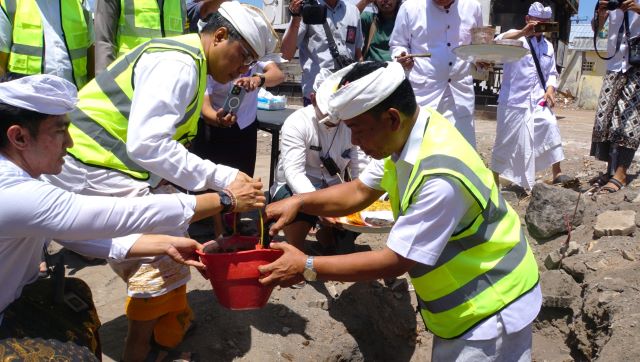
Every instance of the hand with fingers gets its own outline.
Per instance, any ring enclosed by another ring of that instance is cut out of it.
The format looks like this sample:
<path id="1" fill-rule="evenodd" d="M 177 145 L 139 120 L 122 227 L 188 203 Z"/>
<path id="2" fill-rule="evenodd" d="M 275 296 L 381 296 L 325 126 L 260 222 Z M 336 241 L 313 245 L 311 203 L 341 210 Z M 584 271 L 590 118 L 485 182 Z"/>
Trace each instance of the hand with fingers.
<path id="1" fill-rule="evenodd" d="M 277 285 L 287 287 L 298 283 L 304 280 L 302 273 L 303 273 L 307 256 L 297 248 L 285 242 L 273 242 L 269 245 L 272 249 L 281 250 L 285 253 L 278 259 L 270 264 L 259 266 L 258 269 L 262 276 L 259 282 L 266 286 Z"/>
<path id="2" fill-rule="evenodd" d="M 198 250 L 202 251 L 203 247 L 200 243 L 192 239 L 183 237 L 172 237 L 165 251 L 165 254 L 172 258 L 175 262 L 189 266 L 192 266 L 204 270 L 205 266 L 199 261 L 199 257 L 195 252 Z"/>
<path id="3" fill-rule="evenodd" d="M 233 113 L 228 113 L 225 109 L 221 108 L 216 111 L 217 116 L 216 121 L 212 124 L 215 126 L 222 128 L 228 128 L 234 125 L 237 121 L 237 116 Z"/>
<path id="4" fill-rule="evenodd" d="M 405 52 L 403 51 L 400 55 L 395 57 L 396 61 L 400 63 L 403 67 L 406 70 L 410 70 L 413 68 L 414 64 L 414 59 Z"/>
<path id="5" fill-rule="evenodd" d="M 260 179 L 253 179 L 240 172 L 236 178 L 226 189 L 226 191 L 230 192 L 235 201 L 235 208 L 231 211 L 238 212 L 243 212 L 264 207 L 265 205 L 266 199 L 262 191 L 263 184 Z M 248 178 L 241 177 L 241 174 L 247 177 Z"/>
<path id="6" fill-rule="evenodd" d="M 271 221 L 275 221 L 269 230 L 269 235 L 273 237 L 285 226 L 292 222 L 299 211 L 303 204 L 303 200 L 301 194 L 297 194 L 292 197 L 287 198 L 277 202 L 268 204 L 265 211 L 266 220 L 267 222 Z"/>

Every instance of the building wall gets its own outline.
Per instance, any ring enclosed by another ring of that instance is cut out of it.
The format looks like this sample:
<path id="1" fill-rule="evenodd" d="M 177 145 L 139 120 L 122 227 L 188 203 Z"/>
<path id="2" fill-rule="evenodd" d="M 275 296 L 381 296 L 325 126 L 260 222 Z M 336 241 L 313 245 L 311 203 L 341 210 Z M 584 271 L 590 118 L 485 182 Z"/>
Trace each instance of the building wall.
<path id="1" fill-rule="evenodd" d="M 563 92 L 568 93 L 576 97 L 577 105 L 582 108 L 592 110 L 596 108 L 599 94 L 603 80 L 603 76 L 606 70 L 606 61 L 601 59 L 592 51 L 568 50 L 566 57 L 566 62 L 564 70 L 560 77 L 558 89 Z M 592 62 L 593 66 L 591 70 L 583 70 L 583 64 L 586 62 Z"/>

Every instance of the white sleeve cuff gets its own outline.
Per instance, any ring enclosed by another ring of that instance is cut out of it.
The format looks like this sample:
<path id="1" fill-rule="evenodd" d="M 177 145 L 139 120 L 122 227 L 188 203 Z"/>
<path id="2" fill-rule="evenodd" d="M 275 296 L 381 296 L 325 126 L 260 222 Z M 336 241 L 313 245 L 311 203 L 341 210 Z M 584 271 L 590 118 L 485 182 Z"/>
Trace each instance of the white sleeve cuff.
<path id="1" fill-rule="evenodd" d="M 120 260 L 124 260 L 129 252 L 134 243 L 143 235 L 141 234 L 133 234 L 125 236 L 112 239 L 111 248 L 109 254 L 110 259 Z"/>
<path id="2" fill-rule="evenodd" d="M 234 168 L 219 164 L 214 164 L 214 168 L 212 173 L 208 187 L 210 189 L 217 190 L 221 190 L 227 187 L 230 183 L 234 181 L 238 174 L 239 170 Z"/>

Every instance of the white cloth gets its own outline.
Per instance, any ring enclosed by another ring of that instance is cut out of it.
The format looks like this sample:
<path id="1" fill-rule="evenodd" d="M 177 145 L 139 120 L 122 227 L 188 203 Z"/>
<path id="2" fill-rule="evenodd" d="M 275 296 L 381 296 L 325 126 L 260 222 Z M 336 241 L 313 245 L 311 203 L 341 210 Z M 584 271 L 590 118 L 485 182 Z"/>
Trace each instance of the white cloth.
<path id="1" fill-rule="evenodd" d="M 535 174 L 548 168 L 564 159 L 560 133 L 555 116 L 548 107 L 537 106 L 529 108 L 499 105 L 497 113 L 497 121 L 495 145 L 492 152 L 491 169 L 499 174 L 504 178 L 528 190 L 532 189 L 535 184 Z"/>
<path id="2" fill-rule="evenodd" d="M 387 246 L 400 255 L 404 257 L 426 265 L 434 265 L 452 234 L 462 225 L 466 225 L 478 215 L 480 208 L 463 185 L 454 179 L 447 177 L 432 177 L 424 183 L 406 212 L 396 220 L 387 240 Z M 463 335 L 460 339 L 475 340 L 486 340 L 498 337 L 498 322 L 497 315 L 500 315 L 508 334 L 514 333 L 524 328 L 534 320 L 540 308 L 542 299 L 540 287 L 538 286 L 502 310 Z M 404 190 L 408 181 L 412 167 L 417 160 L 429 112 L 421 107 L 419 115 L 406 144 L 400 154 L 392 156 L 396 163 L 399 190 Z M 380 184 L 384 171 L 384 160 L 373 160 L 359 178 L 364 184 L 374 189 L 382 190 Z"/>
<path id="3" fill-rule="evenodd" d="M 546 169 L 555 163 L 564 160 L 560 133 L 555 116 L 549 108 L 541 106 L 545 94 L 531 53 L 517 61 L 504 64 L 503 82 L 500 92 L 495 143 L 492 154 L 491 169 L 507 179 L 530 191 L 535 183 L 535 173 Z M 558 74 L 556 69 L 555 54 L 552 44 L 544 38 L 538 39 L 534 36 L 531 41 L 539 60 L 541 70 L 548 87 L 556 87 Z M 525 47 L 529 48 L 526 38 L 517 39 L 522 41 Z M 498 38 L 502 38 L 505 34 L 501 34 Z"/>
<path id="4" fill-rule="evenodd" d="M 505 63 L 503 68 L 504 70 L 502 84 L 499 95 L 498 103 L 504 105 L 531 108 L 541 102 L 545 94 L 537 72 L 532 54 L 527 54 L 518 61 Z M 547 87 L 557 87 L 558 72 L 556 67 L 555 54 L 553 46 L 548 40 L 543 37 L 539 40 L 535 37 L 531 37 L 531 42 L 537 55 L 539 62 Z M 525 37 L 517 39 L 522 41 L 525 48 L 530 49 Z M 502 39 L 505 35 L 516 30 L 511 30 L 500 35 L 496 38 Z"/>
<path id="5" fill-rule="evenodd" d="M 476 148 L 475 122 L 472 114 L 470 114 L 464 109 L 464 105 L 457 104 L 454 95 L 449 87 L 443 94 L 437 107 L 436 111 L 441 114 L 455 126 L 456 128 L 472 147 Z"/>
<path id="6" fill-rule="evenodd" d="M 44 33 L 45 64 L 43 73 L 55 75 L 63 78 L 73 83 L 73 70 L 63 35 L 62 25 L 60 17 L 61 12 L 60 7 L 60 1 L 39 0 L 35 0 L 42 16 L 42 22 Z M 4 13 L 0 11 L 0 52 L 10 52 L 11 45 L 13 44 L 12 37 L 13 26 Z M 85 10 L 85 18 L 87 25 L 89 35 L 90 43 L 93 44 L 94 35 L 93 32 L 93 22 L 88 5 L 83 2 L 83 6 Z"/>
<path id="7" fill-rule="evenodd" d="M 245 93 L 244 97 L 236 113 L 237 119 L 237 123 L 240 129 L 244 129 L 253 123 L 256 119 L 257 112 L 258 94 L 259 89 L 255 89 L 254 91 Z M 222 108 L 230 90 L 233 86 L 234 82 L 229 82 L 222 84 L 216 81 L 211 76 L 207 76 L 207 83 L 206 94 L 210 96 L 211 104 L 215 111 Z M 262 73 L 264 68 L 270 62 L 264 62 L 260 61 L 246 73 L 240 76 L 243 77 L 249 77 L 256 73 Z"/>
<path id="8" fill-rule="evenodd" d="M 408 76 L 411 82 L 419 106 L 429 106 L 436 110 L 448 88 L 451 92 L 457 109 L 452 113 L 457 129 L 461 122 L 457 119 L 473 119 L 475 98 L 470 68 L 474 65 L 460 59 L 451 51 L 457 46 L 471 44 L 471 28 L 483 26 L 481 6 L 476 0 L 456 0 L 447 11 L 430 0 L 407 0 L 401 5 L 389 43 L 393 58 L 402 53 L 431 53 L 431 58 L 414 58 L 414 65 Z M 475 143 L 467 134 L 463 134 L 471 144 Z"/>
<path id="9" fill-rule="evenodd" d="M 153 174 L 148 182 L 142 182 L 114 171 L 87 166 L 68 156 L 61 174 L 48 176 L 49 179 L 64 178 L 60 186 L 75 192 L 94 186 L 98 190 L 103 189 L 112 194 L 135 194 L 139 190 L 149 187 L 155 187 L 163 178 L 185 189 L 192 191 L 200 191 L 210 189 L 220 190 L 232 182 L 238 173 L 237 169 L 215 164 L 189 152 L 183 145 L 171 138 L 188 105 L 198 91 L 197 86 L 198 75 L 196 65 L 191 57 L 181 52 L 167 51 L 142 55 L 135 67 L 133 79 L 135 86 L 127 132 L 127 151 L 132 160 Z"/>
<path id="10" fill-rule="evenodd" d="M 324 186 L 338 184 L 341 180 L 336 176 L 330 176 L 323 166 L 319 156 L 328 154 L 336 163 L 341 172 L 350 166 L 350 174 L 355 178 L 370 160 L 351 142 L 351 132 L 342 122 L 336 127 L 329 128 L 324 125 L 319 125 L 314 107 L 311 105 L 298 110 L 289 116 L 284 123 L 281 131 L 280 156 L 274 184 L 270 191 L 273 196 L 283 186 L 287 184 L 295 194 L 300 193 L 311 192 Z"/>
<path id="11" fill-rule="evenodd" d="M 271 60 L 268 56 L 275 52 L 279 43 L 279 39 L 273 28 L 261 10 L 257 7 L 240 3 L 236 1 L 225 1 L 219 7 L 218 12 L 231 23 L 257 54 L 259 59 L 266 60 Z"/>
<path id="12" fill-rule="evenodd" d="M 546 7 L 542 4 L 539 2 L 535 2 L 530 5 L 528 12 L 528 15 L 534 17 L 544 19 L 550 19 L 552 16 L 552 11 L 551 7 Z"/>
<path id="13" fill-rule="evenodd" d="M 74 84 L 62 78 L 56 76 L 45 74 L 40 74 L 25 77 L 0 84 L 0 102 L 36 112 L 51 115 L 63 115 L 73 110 L 77 101 L 77 90 Z"/>
<path id="14" fill-rule="evenodd" d="M 120 243 L 109 238 L 136 232 L 155 233 L 165 233 L 177 230 L 186 230 L 195 208 L 195 197 L 186 195 L 167 195 L 144 198 L 126 199 L 109 197 L 101 198 L 79 195 L 65 191 L 40 180 L 31 178 L 26 172 L 0 154 L 0 206 L 0 248 L 0 311 L 4 310 L 12 301 L 19 297 L 23 287 L 37 279 L 43 247 L 48 240 L 55 239 L 65 246 L 82 253 L 103 258 L 124 259 L 133 243 Z M 87 239 L 97 239 L 90 241 L 81 241 Z"/>
<path id="15" fill-rule="evenodd" d="M 352 70 L 356 63 L 344 68 L 330 76 L 320 85 L 316 94 L 316 99 L 318 107 L 323 114 L 327 114 L 334 121 L 351 119 L 371 109 L 389 97 L 405 79 L 404 68 L 398 62 L 388 62 L 386 67 L 381 67 L 366 75 L 339 88 L 339 83 L 346 74 Z"/>
<path id="16" fill-rule="evenodd" d="M 618 9 L 609 12 L 608 22 L 609 20 L 607 50 L 608 56 L 616 55 L 613 58 L 607 61 L 607 70 L 618 72 L 625 72 L 631 67 L 628 61 L 628 40 L 623 27 L 622 38 L 619 51 L 615 53 L 619 29 L 623 24 L 624 12 Z M 629 21 L 630 33 L 631 37 L 640 35 L 640 15 L 633 11 L 629 11 Z M 640 0 L 635 0 L 636 4 L 640 4 Z"/>

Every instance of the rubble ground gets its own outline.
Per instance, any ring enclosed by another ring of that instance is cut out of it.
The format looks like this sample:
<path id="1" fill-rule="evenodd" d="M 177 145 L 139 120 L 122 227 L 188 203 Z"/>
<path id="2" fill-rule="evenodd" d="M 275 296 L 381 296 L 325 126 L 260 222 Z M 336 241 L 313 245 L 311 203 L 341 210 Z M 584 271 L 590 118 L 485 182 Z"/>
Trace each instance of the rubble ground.
<path id="1" fill-rule="evenodd" d="M 640 340 L 636 332 L 640 324 L 640 250 L 636 236 L 637 212 L 640 208 L 640 180 L 635 180 L 639 169 L 635 162 L 629 172 L 632 178 L 628 186 L 614 194 L 590 197 L 571 190 L 560 190 L 555 186 L 539 186 L 529 198 L 510 191 L 503 193 L 520 216 L 523 224 L 536 223 L 526 230 L 528 238 L 539 263 L 543 296 L 543 308 L 534 324 L 533 357 L 534 361 L 632 361 L 640 355 Z M 188 287 L 189 301 L 196 315 L 197 327 L 178 348 L 196 352 L 202 361 L 429 361 L 432 337 L 416 312 L 415 294 L 406 275 L 397 280 L 354 283 L 314 282 L 301 289 L 275 288 L 267 306 L 259 310 L 229 311 L 217 303 L 208 281 L 194 271 Z M 68 274 L 82 278 L 90 284 L 103 326 L 100 333 L 105 361 L 120 360 L 127 327 L 124 311 L 125 285 L 106 265 L 89 265 L 72 255 L 67 258 Z M 588 156 L 594 112 L 563 107 L 557 110 L 566 159 L 562 164 L 564 173 L 578 177 L 581 182 L 580 190 L 586 189 L 587 180 L 605 169 L 605 164 Z M 495 121 L 477 120 L 478 151 L 486 162 L 490 160 L 496 125 Z M 256 174 L 267 180 L 271 136 L 260 131 Z M 363 234 L 357 240 L 357 251 L 383 248 L 387 235 Z M 550 209 L 540 206 L 551 197 L 563 204 Z M 550 179 L 550 172 L 539 174 L 540 182 Z M 569 238 L 566 225 L 572 225 Z M 529 229 L 533 230 L 538 239 L 531 236 Z"/>

